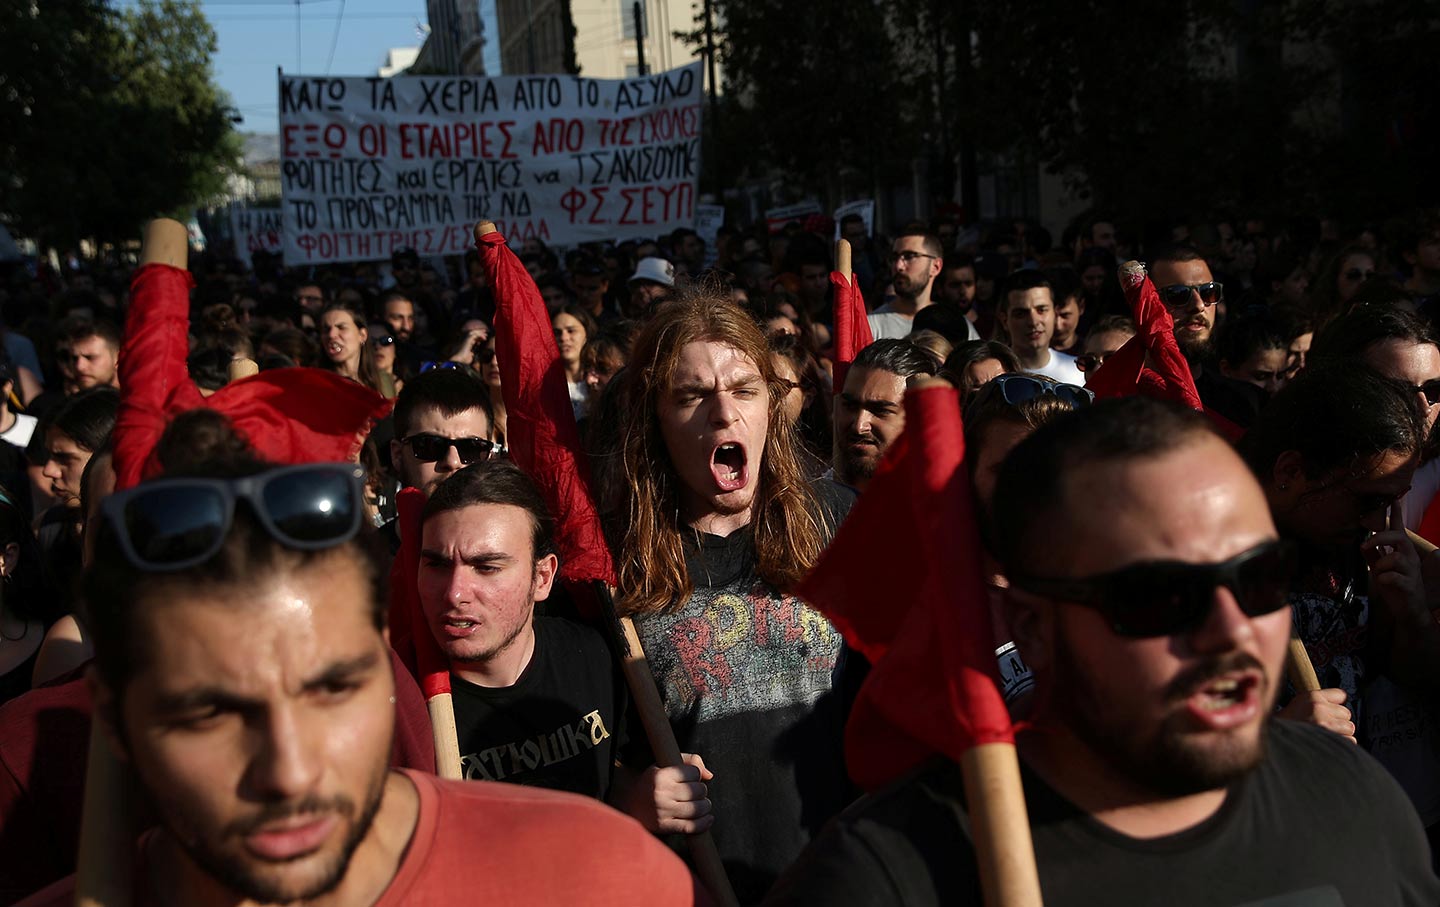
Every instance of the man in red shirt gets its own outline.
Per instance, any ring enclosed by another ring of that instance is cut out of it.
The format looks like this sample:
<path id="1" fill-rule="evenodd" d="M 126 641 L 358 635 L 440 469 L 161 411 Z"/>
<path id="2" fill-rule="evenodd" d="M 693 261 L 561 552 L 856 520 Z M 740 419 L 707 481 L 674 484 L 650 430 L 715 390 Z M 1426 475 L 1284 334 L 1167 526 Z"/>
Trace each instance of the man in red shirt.
<path id="1" fill-rule="evenodd" d="M 85 586 L 86 612 L 97 650 L 91 692 L 115 754 L 130 766 L 160 822 L 136 847 L 134 902 L 196 905 L 285 902 L 325 905 L 424 905 L 502 899 L 524 903 L 692 904 L 699 895 L 682 863 L 632 820 L 584 798 L 498 785 L 450 782 L 386 767 L 394 726 L 394 685 L 384 635 L 384 605 L 365 536 L 359 469 L 338 464 L 275 468 L 254 462 L 218 479 L 161 479 L 109 498 Z M 68 879 L 32 897 L 26 904 L 69 904 L 75 883 Z"/>

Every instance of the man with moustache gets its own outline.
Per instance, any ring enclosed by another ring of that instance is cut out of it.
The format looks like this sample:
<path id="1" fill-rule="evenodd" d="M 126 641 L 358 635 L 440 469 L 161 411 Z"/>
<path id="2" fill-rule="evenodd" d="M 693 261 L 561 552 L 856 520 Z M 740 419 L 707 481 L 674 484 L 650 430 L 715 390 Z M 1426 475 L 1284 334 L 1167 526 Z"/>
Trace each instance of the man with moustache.
<path id="1" fill-rule="evenodd" d="M 937 277 L 943 270 L 943 248 L 938 238 L 922 229 L 905 230 L 893 240 L 889 261 L 891 281 L 895 294 L 894 301 L 878 307 L 868 317 L 872 335 L 875 340 L 905 338 L 911 333 L 914 317 L 918 312 L 934 303 L 932 288 Z M 980 339 L 977 331 L 967 321 L 968 339 Z"/>
<path id="2" fill-rule="evenodd" d="M 860 351 L 846 373 L 844 387 L 834 400 L 834 423 L 833 476 L 837 481 L 862 492 L 873 475 L 886 449 L 899 437 L 905 426 L 903 399 L 908 380 L 916 375 L 934 375 L 935 363 L 923 350 L 906 340 L 877 340 Z"/>
<path id="3" fill-rule="evenodd" d="M 1040 881 L 1047 905 L 1155 904 L 1328 904 L 1417 905 L 1438 903 L 1440 890 L 1414 810 L 1378 765 L 1334 735 L 1299 723 L 1272 720 L 1269 709 L 1282 682 L 1290 623 L 1285 594 L 1294 564 L 1291 546 L 1277 537 L 1263 493 L 1242 461 L 1199 415 L 1144 397 L 1103 402 L 1053 421 L 1016 447 L 1001 469 L 994 500 L 993 535 L 1009 583 L 1006 605 L 1017 643 L 1036 677 L 1035 709 L 1017 741 Z M 939 759 L 849 809 L 771 892 L 771 904 L 980 905 L 982 901 L 960 768 L 950 759 Z"/>
<path id="4" fill-rule="evenodd" d="M 1209 266 L 1200 251 L 1191 245 L 1182 243 L 1164 246 L 1150 254 L 1150 276 L 1174 323 L 1174 333 L 1180 350 L 1187 360 L 1198 392 L 1205 407 L 1224 417 L 1243 430 L 1253 424 L 1265 400 L 1264 392 L 1252 384 L 1222 376 L 1212 361 L 1214 352 L 1212 339 L 1215 328 L 1217 308 L 1224 299 L 1224 285 L 1214 280 Z"/>

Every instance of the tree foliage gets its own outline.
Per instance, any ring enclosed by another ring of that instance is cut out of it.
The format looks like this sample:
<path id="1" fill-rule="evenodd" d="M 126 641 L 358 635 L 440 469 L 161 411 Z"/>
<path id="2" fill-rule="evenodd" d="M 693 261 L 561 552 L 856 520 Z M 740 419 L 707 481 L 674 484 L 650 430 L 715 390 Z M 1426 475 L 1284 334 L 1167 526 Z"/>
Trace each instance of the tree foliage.
<path id="1" fill-rule="evenodd" d="M 0 214 L 19 232 L 48 244 L 68 247 L 85 236 L 105 241 L 133 237 L 141 221 L 160 214 L 179 214 L 221 194 L 226 176 L 238 166 L 240 145 L 230 123 L 226 98 L 213 82 L 211 64 L 217 38 L 193 0 L 142 0 L 138 6 L 118 12 L 99 0 L 48 0 L 43 4 L 21 0 L 0 11 Z"/>

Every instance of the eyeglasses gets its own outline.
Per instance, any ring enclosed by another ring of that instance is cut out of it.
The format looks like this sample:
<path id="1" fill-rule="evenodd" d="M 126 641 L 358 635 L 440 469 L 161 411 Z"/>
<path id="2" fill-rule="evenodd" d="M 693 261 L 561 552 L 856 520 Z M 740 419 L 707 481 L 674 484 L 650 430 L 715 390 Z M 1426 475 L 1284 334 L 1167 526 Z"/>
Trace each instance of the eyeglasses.
<path id="1" fill-rule="evenodd" d="M 1043 381 L 1029 375 L 1017 374 L 1005 374 L 997 377 L 990 382 L 998 387 L 1004 401 L 1011 406 L 1017 406 L 1043 395 L 1053 395 L 1069 405 L 1073 409 L 1087 407 L 1094 399 L 1094 393 L 1086 388 L 1073 385 Z"/>
<path id="2" fill-rule="evenodd" d="M 1427 404 L 1433 406 L 1440 403 L 1440 379 L 1432 379 L 1419 386 L 1411 385 L 1411 390 L 1421 394 L 1425 397 Z"/>
<path id="3" fill-rule="evenodd" d="M 425 361 L 420 364 L 419 373 L 422 374 L 434 370 L 440 370 L 461 369 L 465 367 L 461 362 L 448 361 Z"/>
<path id="4" fill-rule="evenodd" d="M 1375 269 L 1366 270 L 1358 268 L 1353 268 L 1343 272 L 1343 277 L 1347 280 L 1352 282 L 1365 281 L 1371 279 L 1376 273 Z"/>
<path id="5" fill-rule="evenodd" d="M 1252 618 L 1272 613 L 1284 606 L 1299 560 L 1293 541 L 1273 540 L 1254 547 L 1222 563 L 1202 564 L 1174 561 L 1143 562 L 1089 578 L 1061 579 L 1011 575 L 1010 580 L 1017 587 L 1042 596 L 1080 605 L 1101 612 L 1117 635 L 1132 638 L 1150 638 L 1182 634 L 1201 627 L 1212 611 L 1215 589 L 1223 586 L 1232 592 L 1242 612 Z"/>
<path id="6" fill-rule="evenodd" d="M 363 515 L 363 469 L 352 464 L 308 464 L 280 468 L 237 479 L 176 478 L 155 480 L 110 496 L 102 502 L 102 513 L 115 532 L 124 556 L 138 569 L 161 572 L 181 571 L 206 562 L 220 550 L 233 525 L 236 500 L 244 500 L 268 535 L 290 548 L 309 551 L 326 549 L 345 542 L 357 534 Z"/>
<path id="7" fill-rule="evenodd" d="M 417 460 L 427 463 L 432 463 L 445 458 L 452 447 L 456 450 L 462 464 L 469 465 L 489 459 L 497 446 L 487 439 L 472 437 L 452 438 L 430 433 L 419 433 L 404 438 L 401 443 L 409 446 Z"/>
<path id="8" fill-rule="evenodd" d="M 1076 357 L 1076 365 L 1079 370 L 1084 373 L 1091 373 L 1098 369 L 1109 356 L 1113 355 L 1115 350 L 1107 353 L 1087 354 Z"/>
<path id="9" fill-rule="evenodd" d="M 1174 308 L 1188 304 L 1192 292 L 1198 294 L 1203 304 L 1208 307 L 1215 305 L 1224 299 L 1222 282 L 1210 281 L 1205 283 L 1194 285 L 1175 284 L 1159 288 L 1157 292 L 1164 303 L 1168 306 Z"/>
<path id="10" fill-rule="evenodd" d="M 372 344 L 377 347 L 386 347 L 391 346 L 396 343 L 396 338 L 391 335 L 383 335 L 372 338 Z"/>
<path id="11" fill-rule="evenodd" d="M 908 251 L 893 252 L 887 257 L 887 261 L 892 265 L 898 261 L 903 262 L 906 266 L 921 258 L 934 259 L 938 256 L 912 251 Z"/>

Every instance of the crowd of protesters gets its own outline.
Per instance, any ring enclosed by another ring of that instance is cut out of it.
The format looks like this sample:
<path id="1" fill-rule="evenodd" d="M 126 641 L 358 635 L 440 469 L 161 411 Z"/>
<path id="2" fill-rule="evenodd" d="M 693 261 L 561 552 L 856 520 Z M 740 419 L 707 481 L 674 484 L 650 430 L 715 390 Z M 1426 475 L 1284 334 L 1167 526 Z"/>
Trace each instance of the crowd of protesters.
<path id="1" fill-rule="evenodd" d="M 135 903 L 451 904 L 494 896 L 544 903 L 711 903 L 678 855 L 687 837 L 709 835 L 741 904 L 981 904 L 966 786 L 953 759 L 937 756 L 875 790 L 847 764 L 847 732 L 873 664 L 796 590 L 877 479 L 907 427 L 907 391 L 945 385 L 959 400 L 998 684 L 1015 720 L 1040 881 L 1049 904 L 1440 904 L 1440 442 L 1440 210 L 1373 225 L 1218 217 L 1141 226 L 1089 215 L 1057 237 L 1031 221 L 915 223 L 872 237 L 860 218 L 721 231 L 712 249 L 693 231 L 557 252 L 535 239 L 510 244 L 545 308 L 617 580 L 616 603 L 633 622 L 682 759 L 664 766 L 620 667 L 620 645 L 562 580 L 565 519 L 511 454 L 535 429 L 507 403 L 496 294 L 482 247 L 463 257 L 289 267 L 274 256 L 191 255 L 185 371 L 203 399 L 221 401 L 244 374 L 318 369 L 327 389 L 361 386 L 383 404 L 350 465 L 271 455 L 225 406 L 174 415 L 146 451 L 146 481 L 124 488 L 129 382 L 161 380 L 122 354 L 148 324 L 133 261 L 10 271 L 0 299 L 0 901 L 51 904 L 73 896 L 87 735 L 93 717 L 144 791 Z M 428 633 L 449 667 L 463 785 L 440 781 L 409 631 Z M 848 240 L 871 344 L 841 356 L 832 229 Z M 421 627 L 398 634 L 384 579 L 409 543 Z M 1303 642 L 1320 685 L 1306 690 L 1285 669 L 1291 634 Z M 424 492 L 424 513 L 406 529 L 401 490 Z M 311 390 L 315 427 L 340 397 Z M 910 568 L 876 556 L 855 577 Z M 1142 273 L 1160 308 L 1135 304 Z"/>

